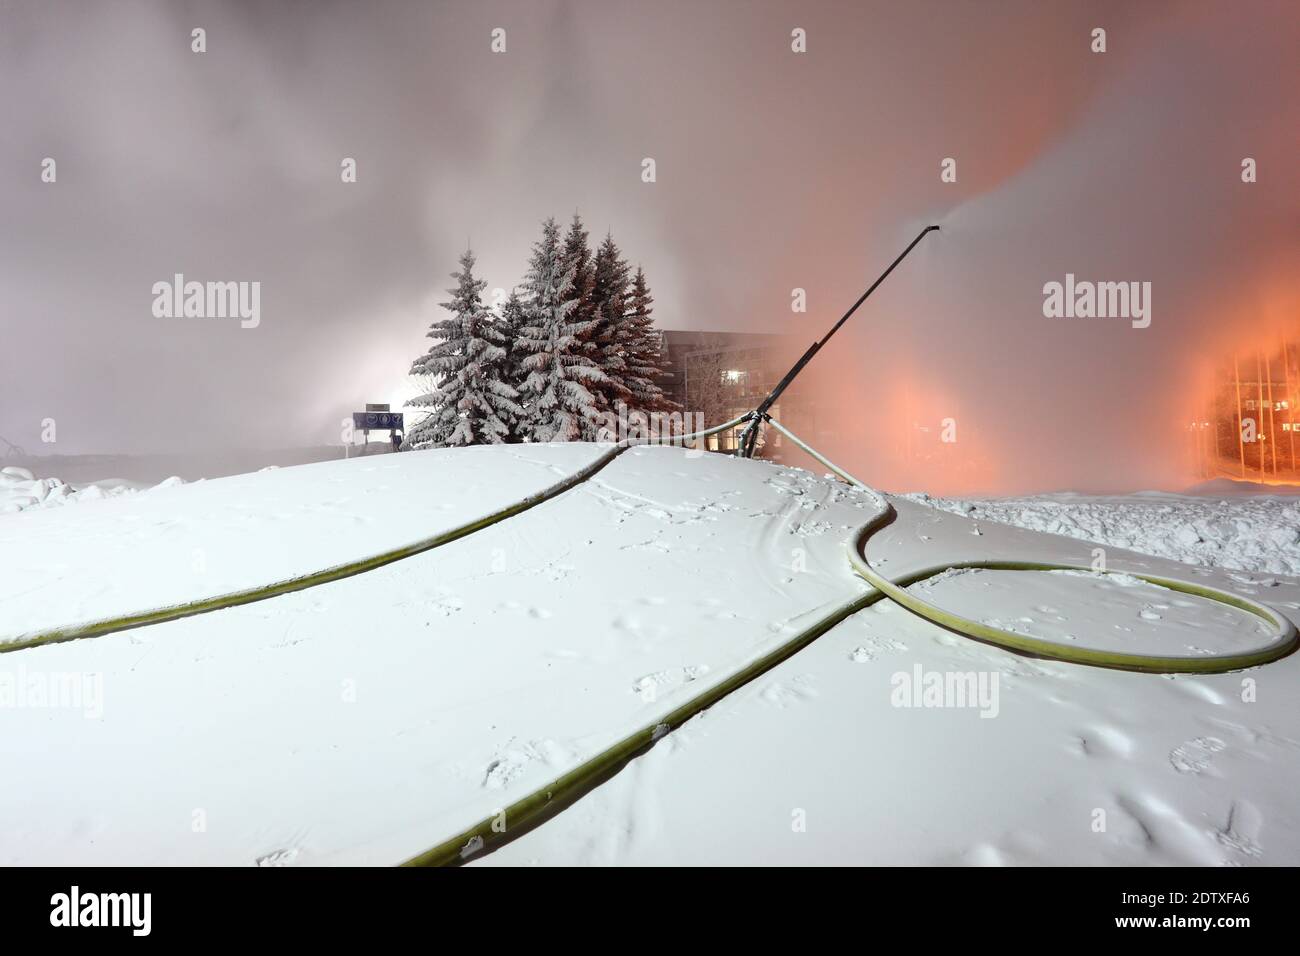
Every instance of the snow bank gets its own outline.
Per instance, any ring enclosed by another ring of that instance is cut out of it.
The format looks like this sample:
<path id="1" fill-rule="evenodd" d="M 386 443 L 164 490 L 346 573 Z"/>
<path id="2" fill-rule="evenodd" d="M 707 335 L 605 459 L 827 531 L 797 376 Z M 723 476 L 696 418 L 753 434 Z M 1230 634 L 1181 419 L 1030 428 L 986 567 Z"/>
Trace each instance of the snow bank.
<path id="1" fill-rule="evenodd" d="M 144 484 L 115 479 L 87 483 L 75 488 L 56 477 L 37 478 L 26 468 L 11 466 L 0 469 L 0 515 L 15 514 L 24 510 L 62 506 L 68 504 L 99 500 L 133 494 L 150 486 Z M 177 477 L 162 483 L 164 487 L 181 482 Z"/>
<path id="2" fill-rule="evenodd" d="M 1076 538 L 1205 567 L 1218 567 L 1260 573 L 1300 575 L 1300 498 L 1278 495 L 1237 496 L 1230 499 L 1146 492 L 1138 495 L 1094 497 L 1070 494 L 1020 498 L 967 500 L 934 497 L 920 492 L 902 498 L 968 517 Z"/>

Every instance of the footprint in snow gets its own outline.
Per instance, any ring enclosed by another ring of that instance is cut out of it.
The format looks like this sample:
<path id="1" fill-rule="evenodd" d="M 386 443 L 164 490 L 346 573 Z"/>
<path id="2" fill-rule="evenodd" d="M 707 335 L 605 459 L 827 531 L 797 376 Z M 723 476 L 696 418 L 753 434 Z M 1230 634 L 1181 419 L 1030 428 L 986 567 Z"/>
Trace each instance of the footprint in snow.
<path id="1" fill-rule="evenodd" d="M 1115 727 L 1104 725 L 1093 725 L 1078 736 L 1081 751 L 1088 756 L 1111 756 L 1127 758 L 1132 755 L 1136 747 L 1135 741 L 1125 732 Z"/>
<path id="2" fill-rule="evenodd" d="M 564 767 L 572 762 L 571 752 L 550 738 L 508 748 L 488 764 L 485 770 L 482 785 L 485 789 L 503 789 L 526 771 L 530 764 L 540 761 L 551 767 Z"/>
<path id="3" fill-rule="evenodd" d="M 1263 851 L 1258 841 L 1263 825 L 1263 816 L 1255 806 L 1246 801 L 1235 801 L 1230 807 L 1225 827 L 1215 832 L 1215 838 L 1221 845 L 1242 855 L 1252 858 L 1262 857 Z"/>
<path id="4" fill-rule="evenodd" d="M 665 692 L 683 684 L 693 682 L 710 671 L 708 665 L 688 665 L 677 669 L 663 670 L 643 676 L 633 683 L 632 691 L 648 702 L 654 702 L 661 692 Z"/>
<path id="5" fill-rule="evenodd" d="M 256 858 L 255 862 L 257 867 L 281 867 L 291 865 L 301 851 L 298 847 L 280 849 Z"/>
<path id="6" fill-rule="evenodd" d="M 794 704 L 805 702 L 814 699 L 819 696 L 817 690 L 811 686 L 811 679 L 807 677 L 797 677 L 788 683 L 774 682 L 767 685 L 760 693 L 760 698 L 765 702 L 783 709 Z"/>
<path id="7" fill-rule="evenodd" d="M 1188 741 L 1173 749 L 1169 755 L 1170 762 L 1176 771 L 1182 774 L 1198 775 L 1211 770 L 1211 761 L 1214 755 L 1226 748 L 1226 742 L 1216 737 L 1200 737 Z"/>

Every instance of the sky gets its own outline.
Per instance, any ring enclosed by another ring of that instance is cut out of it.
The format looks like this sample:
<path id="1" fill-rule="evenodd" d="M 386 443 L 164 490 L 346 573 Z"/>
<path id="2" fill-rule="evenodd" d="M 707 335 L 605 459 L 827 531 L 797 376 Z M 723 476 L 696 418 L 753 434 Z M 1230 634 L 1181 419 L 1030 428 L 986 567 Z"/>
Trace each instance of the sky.
<path id="1" fill-rule="evenodd" d="M 462 250 L 471 244 L 490 290 L 518 283 L 543 218 L 580 213 L 596 238 L 608 231 L 648 275 L 662 326 L 786 333 L 800 342 L 815 340 L 926 223 L 940 224 L 794 386 L 821 410 L 815 443 L 863 477 L 893 489 L 1001 493 L 1047 489 L 1120 490 L 1187 485 L 1186 422 L 1209 360 L 1289 329 L 1300 339 L 1299 8 L 1294 3 L 622 2 L 70 2 L 0 2 L 0 437 L 45 454 L 179 452 L 218 447 L 296 447 L 340 441 L 343 419 L 366 402 L 400 400 Z M 1043 286 L 1070 273 L 1082 280 L 1151 283 L 1151 320 L 1045 317 Z M 261 283 L 260 322 L 154 315 L 154 286 L 179 272 L 188 280 Z M 903 453 L 909 437 L 954 423 L 958 456 L 928 462 Z M 806 289 L 807 313 L 791 312 L 794 288 Z M 1241 182 L 1243 158 L 1256 160 L 1257 182 Z M 356 160 L 357 182 L 342 182 L 343 159 Z M 1106 30 L 1106 52 L 1092 52 L 1094 28 Z M 941 163 L 956 160 L 956 182 L 941 181 Z M 806 53 L 791 50 L 794 29 L 806 31 Z M 193 29 L 205 30 L 206 52 L 191 50 Z M 56 181 L 41 181 L 44 159 L 55 159 Z M 655 159 L 656 181 L 642 181 L 644 158 Z M 505 53 L 491 50 L 496 28 L 505 30 Z"/>

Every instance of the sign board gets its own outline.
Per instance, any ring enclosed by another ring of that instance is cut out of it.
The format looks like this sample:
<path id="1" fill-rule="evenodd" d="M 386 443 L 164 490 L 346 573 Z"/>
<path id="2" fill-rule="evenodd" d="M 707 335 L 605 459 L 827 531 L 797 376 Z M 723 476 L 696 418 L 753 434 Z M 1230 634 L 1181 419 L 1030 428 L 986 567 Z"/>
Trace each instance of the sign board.
<path id="1" fill-rule="evenodd" d="M 387 403 L 367 403 L 366 408 L 366 412 L 390 412 L 390 405 Z"/>
<path id="2" fill-rule="evenodd" d="M 404 431 L 404 417 L 402 413 L 394 413 L 386 411 L 353 412 L 353 423 L 355 429 L 364 431 L 373 430 L 391 430 Z"/>

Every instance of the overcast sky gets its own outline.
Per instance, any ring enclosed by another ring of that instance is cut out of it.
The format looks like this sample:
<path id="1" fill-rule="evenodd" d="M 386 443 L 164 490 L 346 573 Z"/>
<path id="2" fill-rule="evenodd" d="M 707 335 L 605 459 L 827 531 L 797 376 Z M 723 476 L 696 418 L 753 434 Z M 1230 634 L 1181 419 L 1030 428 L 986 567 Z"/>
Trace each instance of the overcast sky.
<path id="1" fill-rule="evenodd" d="M 830 452 L 891 486 L 944 482 L 889 458 L 905 420 L 954 417 L 980 468 L 963 479 L 983 489 L 1173 487 L 1180 480 L 1181 422 L 1204 358 L 1287 324 L 1300 338 L 1299 9 L 1295 3 L 1142 3 L 382 2 L 0 2 L 0 436 L 41 452 L 141 451 L 251 445 L 298 446 L 338 441 L 340 419 L 366 401 L 397 400 L 463 247 L 471 242 L 489 288 L 517 283 L 543 216 L 581 213 L 596 236 L 610 228 L 628 256 L 646 268 L 664 326 L 820 334 L 925 223 L 942 224 L 800 382 L 841 409 Z M 1086 280 L 1152 282 L 1152 324 L 1044 318 L 1042 286 L 1070 272 Z M 260 281 L 261 321 L 154 317 L 152 285 L 178 273 L 193 281 Z M 808 314 L 790 312 L 792 288 L 807 289 Z M 1258 183 L 1241 183 L 1242 158 L 1258 161 Z M 356 158 L 358 182 L 340 182 L 342 158 Z M 943 158 L 957 159 L 957 183 L 939 181 Z M 41 445 L 42 420 L 57 422 L 57 445 Z M 1107 29 L 1107 52 L 1090 52 L 1093 28 Z M 791 52 L 793 28 L 807 30 L 807 53 Z M 641 182 L 643 158 L 656 159 L 657 182 Z M 40 181 L 45 157 L 57 160 L 57 182 Z M 206 53 L 191 52 L 192 29 L 206 30 Z M 490 50 L 495 27 L 506 29 L 506 53 Z"/>

